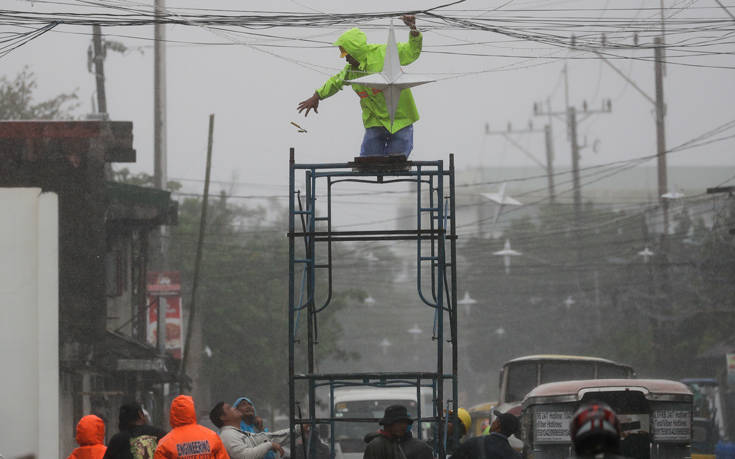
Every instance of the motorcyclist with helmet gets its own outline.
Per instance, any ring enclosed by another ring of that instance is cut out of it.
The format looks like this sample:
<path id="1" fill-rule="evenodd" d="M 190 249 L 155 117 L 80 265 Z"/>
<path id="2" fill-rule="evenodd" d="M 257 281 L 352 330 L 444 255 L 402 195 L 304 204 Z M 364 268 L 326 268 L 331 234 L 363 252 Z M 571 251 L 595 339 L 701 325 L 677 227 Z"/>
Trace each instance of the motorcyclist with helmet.
<path id="1" fill-rule="evenodd" d="M 620 454 L 620 424 L 616 415 L 610 406 L 602 402 L 592 402 L 583 405 L 576 411 L 570 425 L 570 434 L 574 447 L 575 454 L 572 459 L 627 459 Z"/>

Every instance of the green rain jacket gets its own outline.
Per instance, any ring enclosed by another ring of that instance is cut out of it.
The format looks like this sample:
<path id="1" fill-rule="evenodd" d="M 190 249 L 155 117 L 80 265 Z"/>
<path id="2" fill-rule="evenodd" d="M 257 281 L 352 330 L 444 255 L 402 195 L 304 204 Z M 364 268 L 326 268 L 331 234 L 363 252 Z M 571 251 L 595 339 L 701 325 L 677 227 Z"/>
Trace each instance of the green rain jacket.
<path id="1" fill-rule="evenodd" d="M 341 72 L 327 80 L 325 84 L 316 91 L 321 100 L 336 94 L 346 84 L 350 85 L 360 98 L 364 128 L 383 126 L 393 133 L 416 122 L 419 117 L 410 89 L 404 89 L 401 93 L 392 128 L 388 110 L 381 90 L 371 88 L 355 83 L 345 83 L 345 80 L 350 80 L 382 71 L 386 49 L 386 45 L 368 44 L 364 33 L 359 28 L 352 28 L 341 35 L 333 45 L 340 46 L 360 63 L 358 70 L 347 64 Z M 409 43 L 397 43 L 400 65 L 407 65 L 413 62 L 419 57 L 422 47 L 422 36 L 420 32 L 418 36 L 409 35 Z"/>

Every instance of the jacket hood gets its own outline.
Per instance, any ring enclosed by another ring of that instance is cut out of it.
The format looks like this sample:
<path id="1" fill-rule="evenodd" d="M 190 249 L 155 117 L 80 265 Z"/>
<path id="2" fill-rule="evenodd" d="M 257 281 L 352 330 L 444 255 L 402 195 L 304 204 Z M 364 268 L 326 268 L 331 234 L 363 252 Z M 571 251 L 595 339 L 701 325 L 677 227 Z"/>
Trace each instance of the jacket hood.
<path id="1" fill-rule="evenodd" d="M 246 401 L 253 407 L 254 415 L 257 415 L 257 411 L 255 406 L 251 399 L 245 396 L 242 396 L 238 398 L 233 402 L 232 407 L 236 408 L 242 401 Z"/>
<path id="2" fill-rule="evenodd" d="M 340 46 L 352 56 L 361 63 L 364 63 L 364 58 L 368 51 L 368 46 L 365 33 L 358 28 L 352 28 L 341 35 L 334 43 L 335 46 Z"/>
<path id="3" fill-rule="evenodd" d="M 194 403 L 192 397 L 184 395 L 178 396 L 172 401 L 170 411 L 170 425 L 175 428 L 181 426 L 191 424 L 196 424 L 196 415 Z"/>
<path id="4" fill-rule="evenodd" d="M 77 425 L 76 434 L 76 441 L 80 446 L 84 446 L 100 444 L 104 444 L 105 430 L 104 420 L 95 415 L 88 415 L 81 418 L 81 419 Z"/>

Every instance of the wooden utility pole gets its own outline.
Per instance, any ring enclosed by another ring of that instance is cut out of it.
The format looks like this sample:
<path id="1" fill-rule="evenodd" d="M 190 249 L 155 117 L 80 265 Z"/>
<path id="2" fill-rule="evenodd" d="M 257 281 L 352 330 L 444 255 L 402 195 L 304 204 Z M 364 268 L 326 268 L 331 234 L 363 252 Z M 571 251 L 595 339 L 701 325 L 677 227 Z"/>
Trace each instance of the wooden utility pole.
<path id="1" fill-rule="evenodd" d="M 199 284 L 203 251 L 203 245 L 206 232 L 209 189 L 211 172 L 214 120 L 214 114 L 210 114 L 209 122 L 205 178 L 198 238 L 195 259 L 188 321 L 180 371 L 181 376 L 186 375 L 187 369 L 192 376 L 195 390 L 200 389 L 199 376 L 201 372 L 202 336 L 201 320 L 197 313 L 197 293 Z"/>
<path id="2" fill-rule="evenodd" d="M 105 50 L 102 43 L 101 29 L 100 25 L 96 24 L 93 27 L 93 58 L 96 81 L 97 107 L 97 112 L 104 115 L 102 116 L 106 119 L 107 117 L 107 110 L 105 86 L 104 68 Z"/>
<path id="3" fill-rule="evenodd" d="M 565 117 L 568 129 L 567 130 L 571 147 L 572 172 L 575 222 L 575 227 L 580 227 L 582 200 L 581 189 L 582 187 L 580 173 L 580 150 L 585 146 L 581 146 L 578 141 L 578 126 L 579 122 L 577 109 L 573 106 L 567 106 L 565 112 L 552 112 L 549 106 L 545 111 L 540 103 L 538 103 L 534 105 L 534 114 L 537 116 L 550 116 Z M 600 110 L 589 110 L 585 102 L 582 113 L 584 119 L 594 114 L 611 113 L 611 102 L 605 99 Z M 551 144 L 551 139 L 546 140 Z"/>
<path id="4" fill-rule="evenodd" d="M 574 203 L 575 224 L 578 229 L 581 225 L 580 223 L 581 217 L 581 185 L 579 173 L 579 165 L 580 157 L 579 153 L 580 147 L 578 141 L 576 109 L 576 107 L 567 107 L 567 116 L 570 135 L 572 162 L 573 189 Z"/>
<path id="5" fill-rule="evenodd" d="M 551 124 L 549 123 L 544 126 L 546 158 L 548 187 L 550 203 L 555 204 L 555 192 L 553 168 L 553 159 L 554 155 L 553 150 L 553 134 Z"/>

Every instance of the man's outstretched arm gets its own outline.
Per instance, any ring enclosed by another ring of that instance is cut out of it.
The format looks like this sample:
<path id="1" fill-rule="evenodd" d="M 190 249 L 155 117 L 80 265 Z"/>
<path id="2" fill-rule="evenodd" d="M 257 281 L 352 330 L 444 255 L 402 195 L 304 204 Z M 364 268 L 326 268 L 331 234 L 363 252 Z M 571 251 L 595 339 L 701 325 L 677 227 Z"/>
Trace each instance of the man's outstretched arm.
<path id="1" fill-rule="evenodd" d="M 299 103 L 297 109 L 299 113 L 306 110 L 305 116 L 308 116 L 309 111 L 313 109 L 315 113 L 318 113 L 318 109 L 319 101 L 331 96 L 340 90 L 341 90 L 345 83 L 347 69 L 345 68 L 339 73 L 328 79 L 321 88 L 317 89 L 311 97 Z"/>

